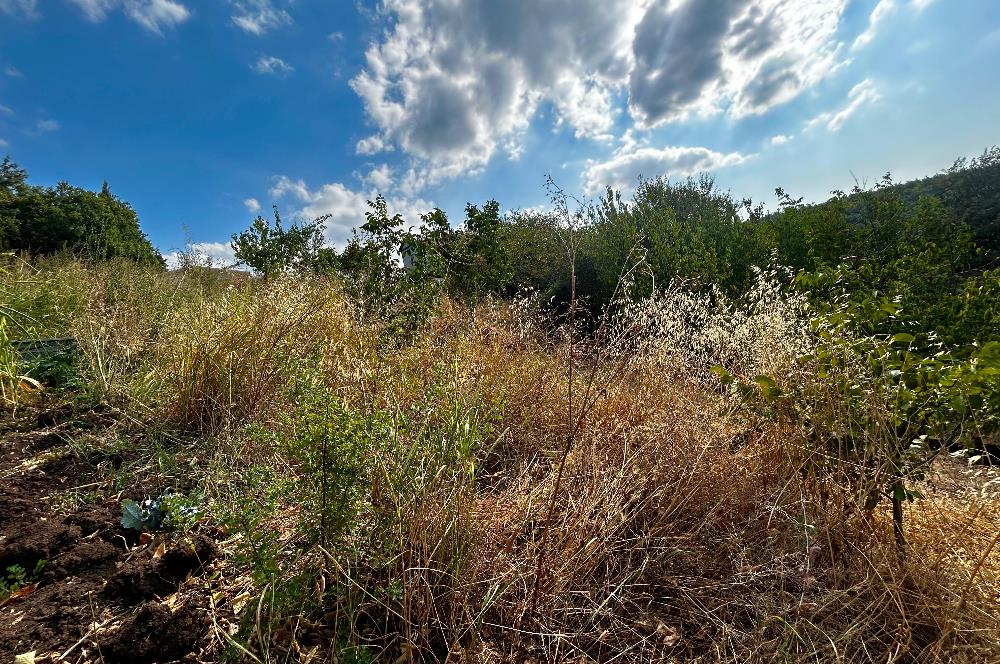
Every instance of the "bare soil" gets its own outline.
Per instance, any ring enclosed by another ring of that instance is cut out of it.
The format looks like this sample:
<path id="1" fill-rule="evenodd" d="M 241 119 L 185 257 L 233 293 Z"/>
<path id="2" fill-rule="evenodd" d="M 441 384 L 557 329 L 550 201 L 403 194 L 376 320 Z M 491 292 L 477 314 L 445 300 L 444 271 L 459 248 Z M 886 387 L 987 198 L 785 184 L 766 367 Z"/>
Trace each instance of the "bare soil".
<path id="1" fill-rule="evenodd" d="M 18 654 L 34 651 L 38 662 L 166 663 L 214 660 L 218 649 L 210 603 L 211 586 L 205 581 L 218 557 L 217 532 L 198 527 L 188 533 L 145 535 L 121 527 L 121 499 L 141 499 L 145 496 L 115 493 L 107 471 L 115 466 L 114 458 L 85 458 L 68 444 L 76 436 L 114 424 L 111 416 L 94 411 L 81 414 L 69 410 L 41 412 L 28 432 L 8 431 L 0 436 L 0 575 L 9 576 L 8 568 L 15 565 L 27 571 L 29 583 L 0 602 L 0 662 L 7 664 Z"/>

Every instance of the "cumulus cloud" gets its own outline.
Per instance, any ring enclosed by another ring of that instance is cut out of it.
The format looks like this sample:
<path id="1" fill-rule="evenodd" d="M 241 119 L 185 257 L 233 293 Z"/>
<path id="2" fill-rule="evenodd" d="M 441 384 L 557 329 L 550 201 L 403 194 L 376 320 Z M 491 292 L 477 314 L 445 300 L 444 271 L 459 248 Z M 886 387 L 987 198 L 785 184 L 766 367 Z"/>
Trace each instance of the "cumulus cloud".
<path id="1" fill-rule="evenodd" d="M 259 202 L 256 198 L 251 198 L 244 199 L 243 204 L 249 213 L 253 214 L 257 214 L 261 210 L 261 206 Z"/>
<path id="2" fill-rule="evenodd" d="M 380 191 L 385 191 L 392 187 L 394 182 L 391 169 L 386 163 L 374 168 L 364 177 L 364 181 L 374 189 Z"/>
<path id="3" fill-rule="evenodd" d="M 278 57 L 272 56 L 261 56 L 251 68 L 259 74 L 287 74 L 295 69 L 290 64 Z"/>
<path id="4" fill-rule="evenodd" d="M 736 118 L 763 112 L 800 94 L 837 69 L 843 48 L 835 36 L 847 0 L 719 0 L 710 4 L 696 0 L 517 0 L 501 3 L 490 0 L 385 0 L 381 13 L 389 27 L 368 49 L 364 68 L 351 82 L 377 132 L 357 144 L 358 153 L 371 154 L 396 145 L 406 153 L 425 184 L 480 171 L 498 152 L 517 157 L 525 132 L 542 107 L 553 108 L 556 126 L 565 126 L 579 138 L 607 141 L 625 111 L 636 127 L 652 127 L 689 116 L 724 113 Z"/>
<path id="5" fill-rule="evenodd" d="M 273 29 L 292 24 L 293 20 L 287 10 L 278 8 L 271 0 L 232 0 L 234 11 L 232 18 L 233 24 L 248 33 L 259 36 Z"/>
<path id="6" fill-rule="evenodd" d="M 80 8 L 88 19 L 94 22 L 99 22 L 104 20 L 109 12 L 120 10 L 134 22 L 148 30 L 160 35 L 164 29 L 175 27 L 190 18 L 190 10 L 183 4 L 175 0 L 69 0 Z"/>
<path id="7" fill-rule="evenodd" d="M 197 265 L 226 266 L 235 265 L 236 261 L 234 251 L 230 243 L 218 242 L 199 242 L 190 243 L 184 253 L 183 258 L 194 261 Z M 181 266 L 182 252 L 175 251 L 163 255 L 169 269 L 175 269 Z"/>
<path id="8" fill-rule="evenodd" d="M 872 79 L 866 79 L 855 85 L 849 92 L 847 102 L 840 110 L 822 113 L 808 121 L 805 126 L 805 130 L 809 131 L 820 126 L 825 126 L 828 131 L 833 132 L 839 131 L 851 116 L 858 112 L 863 107 L 876 102 L 882 97 Z"/>
<path id="9" fill-rule="evenodd" d="M 311 220 L 324 215 L 331 215 L 326 222 L 327 231 L 326 238 L 331 245 L 342 247 L 351 235 L 351 230 L 365 223 L 365 213 L 370 209 L 366 202 L 377 195 L 376 190 L 367 192 L 354 190 L 339 182 L 324 184 L 314 190 L 302 180 L 295 180 L 283 175 L 276 177 L 270 193 L 275 198 L 293 202 L 298 206 L 293 213 L 297 219 Z M 434 208 L 433 203 L 419 198 L 389 197 L 390 214 L 400 213 L 409 224 L 417 224 L 420 215 Z"/>
<path id="10" fill-rule="evenodd" d="M 629 33 L 641 10 L 629 0 L 558 0 L 542 3 L 525 0 L 501 4 L 488 0 L 449 1 L 388 0 L 384 10 L 395 22 L 379 43 L 372 44 L 366 55 L 366 67 L 351 83 L 379 134 L 359 142 L 358 152 L 371 153 L 396 144 L 409 154 L 429 182 L 479 171 L 499 149 L 517 154 L 520 139 L 543 100 L 554 105 L 558 119 L 580 137 L 606 137 L 614 121 L 610 95 L 627 74 Z"/>
<path id="11" fill-rule="evenodd" d="M 770 143 L 773 145 L 782 145 L 787 143 L 791 141 L 793 137 L 789 135 L 776 135 L 770 138 Z"/>
<path id="12" fill-rule="evenodd" d="M 739 164 L 751 158 L 737 152 L 722 153 L 703 147 L 672 147 L 663 148 L 641 147 L 620 150 L 610 159 L 600 162 L 591 161 L 584 172 L 584 190 L 589 195 L 599 193 L 609 186 L 619 190 L 632 190 L 640 176 L 649 178 L 662 175 L 673 178 L 683 177 Z"/>
<path id="13" fill-rule="evenodd" d="M 372 135 L 358 141 L 356 145 L 356 152 L 360 155 L 370 155 L 385 151 L 391 150 L 391 145 L 387 145 L 383 139 L 377 135 Z"/>

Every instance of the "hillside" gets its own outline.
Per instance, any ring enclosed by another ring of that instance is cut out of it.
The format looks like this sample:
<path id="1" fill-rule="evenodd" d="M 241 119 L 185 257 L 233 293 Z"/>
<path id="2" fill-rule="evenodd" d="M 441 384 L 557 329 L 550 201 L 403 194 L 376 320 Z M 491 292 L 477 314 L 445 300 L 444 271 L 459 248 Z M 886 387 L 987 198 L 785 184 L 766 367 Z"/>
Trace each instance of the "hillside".
<path id="1" fill-rule="evenodd" d="M 984 151 L 982 155 L 969 159 L 958 159 L 952 167 L 936 175 L 895 185 L 891 188 L 910 206 L 914 206 L 922 196 L 938 198 L 961 222 L 970 225 L 975 241 L 984 251 L 978 265 L 996 266 L 1000 260 L 1000 148 L 994 147 Z"/>

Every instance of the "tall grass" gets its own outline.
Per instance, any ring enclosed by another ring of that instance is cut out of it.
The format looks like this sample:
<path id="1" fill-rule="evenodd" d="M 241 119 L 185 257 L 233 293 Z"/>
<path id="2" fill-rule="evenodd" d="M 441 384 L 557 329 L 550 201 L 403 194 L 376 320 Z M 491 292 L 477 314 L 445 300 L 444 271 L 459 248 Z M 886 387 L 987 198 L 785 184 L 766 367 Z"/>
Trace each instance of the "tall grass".
<path id="1" fill-rule="evenodd" d="M 126 277 L 72 262 L 46 272 L 46 288 L 23 286 L 17 296 L 52 327 L 84 336 L 88 360 L 106 395 L 146 424 L 167 427 L 192 440 L 216 440 L 198 472 L 217 516 L 230 525 L 256 582 L 260 600 L 242 609 L 241 645 L 263 661 L 296 661 L 318 656 L 395 661 L 936 661 L 985 662 L 1000 657 L 1000 546 L 1000 500 L 990 490 L 934 492 L 911 508 L 909 554 L 901 559 L 894 544 L 889 513 L 864 509 L 863 498 L 843 475 L 806 473 L 816 451 L 802 427 L 789 418 L 754 415 L 738 408 L 708 370 L 715 364 L 749 380 L 759 373 L 798 382 L 810 369 L 794 360 L 813 343 L 803 302 L 780 288 L 780 275 L 762 274 L 750 300 L 737 303 L 676 285 L 657 297 L 619 310 L 604 334 L 580 339 L 528 301 L 465 306 L 443 301 L 420 334 L 401 344 L 360 320 L 334 283 L 301 279 L 211 285 L 164 275 Z M 570 392 L 578 399 L 573 420 L 567 417 Z"/>

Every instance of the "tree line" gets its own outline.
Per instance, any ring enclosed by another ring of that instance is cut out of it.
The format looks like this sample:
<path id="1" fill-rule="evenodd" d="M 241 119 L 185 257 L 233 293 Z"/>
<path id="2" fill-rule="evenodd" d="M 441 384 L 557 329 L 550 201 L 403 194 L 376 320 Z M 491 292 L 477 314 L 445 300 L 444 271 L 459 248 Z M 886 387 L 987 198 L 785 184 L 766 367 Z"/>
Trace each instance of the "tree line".
<path id="1" fill-rule="evenodd" d="M 737 299 L 752 286 L 754 268 L 780 264 L 797 274 L 796 286 L 809 292 L 817 307 L 829 302 L 835 290 L 859 302 L 883 298 L 902 305 L 891 325 L 934 334 L 941 341 L 958 347 L 995 338 L 1000 328 L 1000 272 L 993 228 L 1000 213 L 1000 150 L 994 149 L 971 161 L 960 161 L 941 176 L 899 186 L 887 175 L 871 187 L 837 191 L 824 204 L 808 205 L 778 188 L 779 210 L 772 212 L 720 189 L 709 175 L 674 182 L 662 177 L 641 180 L 630 202 L 611 189 L 594 202 L 576 204 L 555 188 L 551 211 L 513 211 L 503 215 L 498 201 L 466 206 L 464 219 L 454 224 L 440 208 L 423 215 L 415 227 L 398 215 L 390 215 L 385 199 L 377 197 L 341 253 L 323 245 L 324 218 L 285 228 L 276 209 L 273 223 L 259 216 L 248 229 L 232 237 L 237 259 L 266 278 L 295 269 L 338 275 L 366 306 L 404 311 L 411 300 L 424 305 L 438 293 L 470 302 L 489 296 L 508 298 L 522 289 L 532 289 L 559 307 L 569 303 L 572 272 L 579 301 L 596 318 L 609 305 L 623 274 L 630 274 L 629 295 L 642 298 L 680 278 L 695 288 L 716 288 Z"/>
<path id="2" fill-rule="evenodd" d="M 98 260 L 122 258 L 165 267 L 163 258 L 141 230 L 137 214 L 131 206 L 113 194 L 106 182 L 100 192 L 94 192 L 62 182 L 50 187 L 29 184 L 27 172 L 8 157 L 0 165 L 0 251 L 10 251 L 42 256 L 66 252 Z"/>
<path id="3" fill-rule="evenodd" d="M 472 303 L 487 296 L 509 298 L 522 289 L 533 289 L 559 308 L 569 303 L 572 272 L 580 304 L 596 318 L 608 306 L 623 274 L 630 273 L 629 295 L 642 298 L 680 278 L 695 288 L 717 288 L 729 297 L 740 297 L 752 284 L 754 266 L 782 265 L 799 275 L 796 282 L 822 307 L 837 291 L 860 302 L 885 298 L 902 306 L 892 324 L 935 335 L 936 340 L 956 347 L 986 341 L 1000 331 L 1000 251 L 1000 148 L 993 148 L 970 160 L 959 159 L 950 169 L 934 177 L 897 185 L 887 175 L 872 187 L 837 191 L 824 203 L 809 206 L 778 188 L 779 209 L 772 212 L 720 189 L 709 175 L 674 182 L 662 177 L 641 180 L 631 200 L 610 189 L 596 201 L 577 204 L 552 187 L 553 209 L 504 212 L 496 200 L 466 206 L 464 219 L 452 220 L 439 208 L 422 215 L 415 225 L 390 211 L 384 197 L 377 197 L 341 252 L 325 244 L 325 217 L 286 224 L 275 207 L 272 220 L 259 216 L 231 241 L 237 260 L 265 278 L 292 271 L 321 273 L 338 277 L 368 313 L 395 311 L 407 325 L 440 294 Z M 0 250 L 39 255 L 69 252 L 97 260 L 123 258 L 164 266 L 163 258 L 142 231 L 135 210 L 105 187 L 97 193 L 64 182 L 50 187 L 29 184 L 26 171 L 6 157 L 0 166 Z"/>

